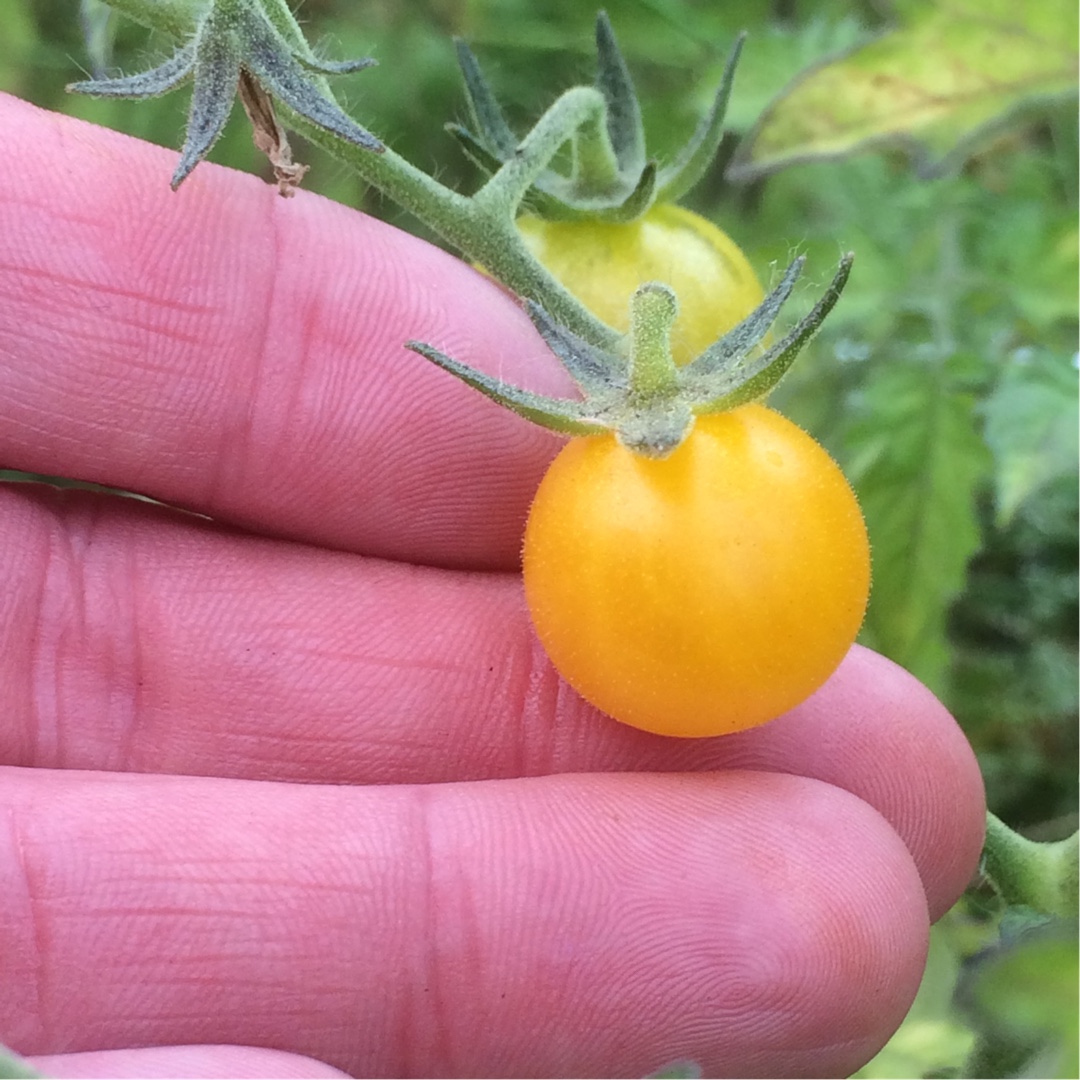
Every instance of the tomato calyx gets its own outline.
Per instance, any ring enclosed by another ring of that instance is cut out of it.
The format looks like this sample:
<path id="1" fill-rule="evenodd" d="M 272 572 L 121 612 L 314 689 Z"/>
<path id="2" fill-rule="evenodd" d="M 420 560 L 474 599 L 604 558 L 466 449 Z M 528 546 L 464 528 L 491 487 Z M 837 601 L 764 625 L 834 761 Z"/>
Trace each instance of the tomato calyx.
<path id="1" fill-rule="evenodd" d="M 382 154 L 386 149 L 380 140 L 350 118 L 329 95 L 323 76 L 352 73 L 377 64 L 371 57 L 337 62 L 319 60 L 300 36 L 299 41 L 288 40 L 261 0 L 210 0 L 189 31 L 190 37 L 161 65 L 131 76 L 92 79 L 68 84 L 67 91 L 105 98 L 145 99 L 163 95 L 192 80 L 194 91 L 184 146 L 170 185 L 175 191 L 199 162 L 204 159 L 226 124 L 235 97 L 239 94 L 255 130 L 257 145 L 267 153 L 279 174 L 282 194 L 289 194 L 305 169 L 292 163 L 284 133 L 273 114 L 272 96 L 318 127 L 367 152 Z"/>
<path id="2" fill-rule="evenodd" d="M 677 366 L 670 351 L 670 332 L 677 313 L 677 299 L 669 286 L 654 282 L 641 285 L 631 300 L 630 330 L 618 352 L 605 350 L 555 322 L 539 304 L 526 300 L 526 309 L 535 327 L 577 384 L 582 398 L 556 398 L 537 394 L 478 371 L 423 342 L 409 341 L 405 346 L 470 385 L 500 405 L 545 428 L 572 436 L 594 435 L 610 431 L 629 449 L 652 458 L 666 457 L 686 439 L 697 416 L 723 412 L 765 397 L 777 384 L 836 303 L 849 277 L 853 254 L 844 255 L 831 283 L 812 309 L 780 342 L 765 350 L 758 348 L 789 296 L 806 260 L 801 256 L 790 263 L 781 280 L 755 311 L 686 365 Z"/>
<path id="3" fill-rule="evenodd" d="M 689 140 L 669 164 L 661 166 L 647 154 L 641 110 L 636 90 L 606 13 L 600 11 L 596 23 L 597 72 L 594 86 L 603 96 L 606 115 L 580 127 L 571 138 L 572 164 L 568 175 L 549 167 L 534 179 L 524 199 L 530 213 L 548 220 L 596 220 L 625 223 L 638 219 L 657 202 L 676 202 L 699 180 L 715 156 L 723 133 L 724 121 L 734 75 L 745 35 L 740 35 L 732 47 L 712 105 Z M 454 41 L 465 84 L 471 127 L 450 122 L 445 129 L 458 140 L 467 156 L 488 175 L 494 174 L 517 153 L 521 141 L 509 125 L 475 55 L 461 39 Z"/>

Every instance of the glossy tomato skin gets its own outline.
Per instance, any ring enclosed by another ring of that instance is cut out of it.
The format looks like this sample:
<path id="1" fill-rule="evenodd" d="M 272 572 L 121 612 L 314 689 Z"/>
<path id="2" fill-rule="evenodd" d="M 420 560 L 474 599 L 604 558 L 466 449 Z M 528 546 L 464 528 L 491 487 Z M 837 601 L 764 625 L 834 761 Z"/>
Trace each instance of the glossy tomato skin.
<path id="1" fill-rule="evenodd" d="M 675 289 L 681 310 L 672 332 L 672 353 L 677 364 L 687 363 L 754 310 L 764 297 L 757 276 L 739 247 L 723 231 L 699 215 L 672 204 L 658 204 L 637 221 L 622 225 L 600 222 L 551 222 L 531 217 L 518 218 L 518 229 L 535 257 L 594 314 L 623 333 L 628 329 L 630 299 L 637 287 L 648 281 L 660 281 Z"/>
<path id="2" fill-rule="evenodd" d="M 526 527 L 523 558 L 526 599 L 539 637 L 558 671 L 586 699 L 619 721 L 659 734 L 686 737 L 716 736 L 764 723 L 804 700 L 828 678 L 846 653 L 861 625 L 869 592 L 870 558 L 865 526 L 853 492 L 836 464 L 812 438 L 776 412 L 756 404 L 698 419 L 686 441 L 666 459 L 650 459 L 628 450 L 609 435 L 572 439 L 558 455 L 540 485 Z"/>

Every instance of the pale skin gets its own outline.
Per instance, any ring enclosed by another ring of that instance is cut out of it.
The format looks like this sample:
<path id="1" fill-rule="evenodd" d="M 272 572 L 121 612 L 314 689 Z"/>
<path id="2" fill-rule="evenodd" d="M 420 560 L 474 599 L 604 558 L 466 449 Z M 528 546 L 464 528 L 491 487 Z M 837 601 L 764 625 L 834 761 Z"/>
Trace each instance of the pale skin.
<path id="1" fill-rule="evenodd" d="M 27 484 L 0 485 L 0 808 L 0 1038 L 54 1076 L 643 1075 L 676 1058 L 696 1059 L 709 1075 L 845 1075 L 873 1054 L 900 1021 L 920 981 L 929 923 L 953 903 L 974 872 L 982 837 L 983 790 L 973 756 L 954 720 L 926 689 L 880 656 L 856 647 L 826 686 L 795 711 L 757 730 L 712 741 L 671 740 L 638 733 L 596 713 L 557 679 L 530 631 L 515 568 L 527 502 L 559 440 L 502 411 L 401 347 L 411 337 L 545 393 L 567 384 L 513 299 L 452 257 L 370 218 L 304 193 L 285 201 L 257 179 L 203 164 L 176 195 L 168 190 L 173 154 L 0 96 L 6 167 L 0 171 L 0 466 L 133 489 L 205 517 L 108 495 Z"/>

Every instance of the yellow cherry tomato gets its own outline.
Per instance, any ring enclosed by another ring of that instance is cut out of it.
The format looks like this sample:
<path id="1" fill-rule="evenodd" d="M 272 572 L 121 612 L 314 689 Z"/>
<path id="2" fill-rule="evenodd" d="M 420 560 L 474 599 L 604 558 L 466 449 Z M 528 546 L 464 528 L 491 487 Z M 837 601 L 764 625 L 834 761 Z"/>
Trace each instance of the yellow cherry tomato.
<path id="1" fill-rule="evenodd" d="M 797 426 L 763 405 L 750 404 L 725 413 L 698 418 L 687 440 L 666 459 L 651 459 L 632 452 L 608 434 L 570 440 L 543 478 L 530 512 L 524 540 L 524 582 L 527 601 L 539 638 L 559 672 L 584 698 L 619 721 L 658 734 L 687 737 L 718 735 L 762 724 L 798 704 L 822 685 L 844 657 L 862 622 L 869 591 L 870 557 L 864 522 L 850 485 L 825 450 Z"/>
<path id="2" fill-rule="evenodd" d="M 763 289 L 741 249 L 723 231 L 699 215 L 673 204 L 658 204 L 638 220 L 625 225 L 599 222 L 552 222 L 526 216 L 517 220 L 518 229 L 535 257 L 596 316 L 620 331 L 628 330 L 630 298 L 638 286 L 648 281 L 661 281 L 675 290 L 681 310 L 672 332 L 672 353 L 677 364 L 687 363 L 753 311 L 763 299 Z"/>

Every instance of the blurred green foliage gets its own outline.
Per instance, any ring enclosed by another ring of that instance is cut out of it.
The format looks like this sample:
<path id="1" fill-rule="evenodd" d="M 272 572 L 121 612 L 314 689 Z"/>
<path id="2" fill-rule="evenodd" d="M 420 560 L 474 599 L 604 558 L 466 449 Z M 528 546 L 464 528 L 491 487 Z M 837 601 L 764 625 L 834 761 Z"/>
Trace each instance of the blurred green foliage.
<path id="1" fill-rule="evenodd" d="M 951 172 L 920 180 L 904 147 L 889 143 L 842 160 L 814 160 L 737 187 L 724 177 L 735 146 L 798 72 L 891 32 L 898 14 L 883 0 L 612 0 L 606 6 L 638 85 L 651 146 L 661 154 L 682 143 L 707 105 L 735 33 L 750 31 L 729 114 L 730 130 L 715 166 L 686 202 L 724 227 L 741 244 L 767 284 L 796 250 L 809 255 L 807 294 L 827 281 L 842 250 L 857 252 L 855 271 L 843 301 L 772 401 L 828 445 L 854 482 L 865 508 L 875 552 L 875 584 L 863 639 L 926 680 L 958 717 L 980 757 L 992 807 L 1003 819 L 1052 839 L 1077 827 L 1077 123 L 1075 99 L 1046 100 L 971 146 Z M 301 11 L 311 38 L 329 58 L 375 55 L 381 67 L 335 83 L 339 98 L 358 120 L 412 161 L 452 186 L 470 190 L 479 180 L 441 125 L 466 118 L 450 35 L 462 35 L 471 43 L 509 114 L 524 127 L 566 86 L 593 78 L 592 8 L 571 0 L 307 0 Z M 926 985 L 907 1025 L 861 1076 L 963 1075 L 973 1036 L 949 1010 L 954 985 L 976 958 L 988 976 L 970 996 L 974 1025 L 1000 1022 L 1001 996 L 1012 983 L 1035 995 L 1038 981 L 1017 942 L 1003 960 L 999 912 L 968 899 L 937 932 Z M 0 90 L 172 147 L 182 140 L 184 94 L 139 104 L 71 97 L 62 88 L 90 65 L 75 0 L 4 0 Z M 313 166 L 304 186 L 414 229 L 415 225 L 328 157 L 296 139 L 296 158 Z M 112 41 L 93 25 L 97 54 L 129 73 L 164 57 L 168 44 L 121 20 Z M 212 157 L 267 176 L 239 108 Z M 1037 1068 L 1057 1051 L 1015 1009 L 1010 1015 L 1019 1069 Z M 1041 942 L 1046 978 L 1075 985 L 1075 943 Z M 902 0 L 905 18 L 946 7 L 946 0 Z M 1042 22 L 1061 0 L 1036 0 Z"/>

